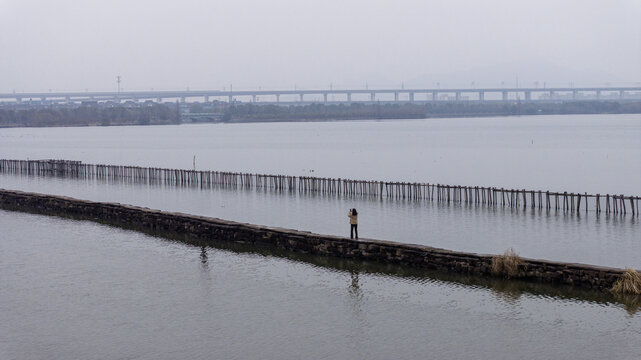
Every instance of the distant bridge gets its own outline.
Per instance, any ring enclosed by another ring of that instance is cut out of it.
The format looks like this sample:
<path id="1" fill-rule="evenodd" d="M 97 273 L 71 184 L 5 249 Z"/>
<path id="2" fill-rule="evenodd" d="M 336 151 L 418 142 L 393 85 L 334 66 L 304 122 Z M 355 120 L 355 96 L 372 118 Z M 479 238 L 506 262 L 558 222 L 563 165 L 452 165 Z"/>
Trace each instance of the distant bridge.
<path id="1" fill-rule="evenodd" d="M 284 105 L 322 103 L 369 103 L 380 102 L 403 103 L 425 103 L 441 101 L 458 102 L 466 101 L 487 102 L 554 102 L 568 100 L 603 100 L 641 100 L 641 86 L 637 87 L 569 87 L 547 88 L 468 88 L 360 89 L 278 90 L 242 90 L 238 91 L 202 90 L 167 91 L 75 92 L 52 92 L 8 93 L 0 94 L 0 103 L 30 103 L 35 104 L 58 103 L 74 103 L 88 101 L 138 102 L 143 101 L 152 101 L 156 102 L 171 101 L 189 102 L 198 101 L 209 102 L 215 100 L 230 102 L 240 101 L 261 104 L 280 104 Z"/>

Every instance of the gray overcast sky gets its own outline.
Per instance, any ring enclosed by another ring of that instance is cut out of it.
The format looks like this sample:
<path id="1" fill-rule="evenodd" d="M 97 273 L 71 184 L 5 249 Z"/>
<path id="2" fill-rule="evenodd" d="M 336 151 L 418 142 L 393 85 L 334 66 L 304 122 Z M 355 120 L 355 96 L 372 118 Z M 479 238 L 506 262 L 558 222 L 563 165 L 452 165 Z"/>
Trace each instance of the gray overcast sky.
<path id="1" fill-rule="evenodd" d="M 403 84 L 407 87 L 443 87 L 471 85 L 486 86 L 513 85 L 517 78 L 522 85 L 542 84 L 567 86 L 571 82 L 578 85 L 614 83 L 630 85 L 641 84 L 641 0 L 443 0 L 354 1 L 350 0 L 275 0 L 196 1 L 120 0 L 99 1 L 0 0 L 0 92 L 64 90 L 115 90 L 115 75 L 122 75 L 122 87 L 128 90 L 165 89 L 222 89 L 232 83 L 235 89 L 287 88 L 357 87 L 395 87 Z"/>

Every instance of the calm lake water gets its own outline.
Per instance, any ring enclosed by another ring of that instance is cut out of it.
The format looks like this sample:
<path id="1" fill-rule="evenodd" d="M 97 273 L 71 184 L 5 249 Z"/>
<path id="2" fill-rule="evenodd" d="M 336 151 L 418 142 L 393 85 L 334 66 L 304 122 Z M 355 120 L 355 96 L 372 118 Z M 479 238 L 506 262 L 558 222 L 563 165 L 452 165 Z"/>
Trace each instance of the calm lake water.
<path id="1" fill-rule="evenodd" d="M 618 299 L 604 293 L 415 270 L 221 244 L 215 248 L 183 241 L 82 221 L 0 211 L 0 359 L 209 358 L 304 358 L 407 359 L 442 358 L 527 358 L 638 359 L 641 355 L 641 298 Z M 197 169 L 506 187 L 560 191 L 641 195 L 641 118 L 637 115 L 608 115 L 376 121 L 38 129 L 0 129 L 0 158 L 21 159 L 61 158 L 93 163 L 192 168 L 195 155 Z M 336 235 L 348 235 L 347 208 L 358 207 L 361 237 L 425 244 L 448 249 L 499 254 L 510 247 L 527 257 L 641 269 L 641 228 L 639 217 L 500 208 L 384 199 L 333 197 L 245 190 L 182 188 L 0 174 L 0 188 L 66 195 L 91 200 L 117 202 Z"/>
<path id="2" fill-rule="evenodd" d="M 623 305 L 603 293 L 573 291 L 538 285 L 501 282 L 371 264 L 305 256 L 271 253 L 257 249 L 203 247 L 94 223 L 0 210 L 0 332 L 0 359 L 425 359 L 478 359 L 497 358 L 542 359 L 561 358 L 596 359 L 638 359 L 641 352 L 641 310 L 638 305 Z"/>
<path id="3" fill-rule="evenodd" d="M 0 157 L 27 159 L 54 158 L 75 159 L 87 162 L 149 166 L 191 168 L 196 154 L 196 168 L 265 173 L 418 181 L 596 193 L 641 194 L 641 119 L 639 115 L 562 116 L 299 123 L 229 124 L 176 126 L 31 129 L 0 129 Z M 278 194 L 258 191 L 205 190 L 169 187 L 154 187 L 0 175 L 0 187 L 65 195 L 100 201 L 113 201 L 265 225 L 278 226 L 335 235 L 347 235 L 347 209 L 355 207 L 360 211 L 360 236 L 364 237 L 430 245 L 455 250 L 496 254 L 511 247 L 526 257 L 620 267 L 641 267 L 641 228 L 638 217 L 597 215 L 593 212 L 574 214 L 560 212 L 439 204 L 423 202 Z"/>
<path id="4" fill-rule="evenodd" d="M 352 207 L 359 209 L 359 237 L 428 245 L 454 250 L 494 254 L 501 253 L 511 247 L 525 257 L 619 267 L 633 267 L 641 269 L 641 226 L 639 217 L 598 215 L 593 212 L 574 214 L 553 211 L 498 208 L 461 204 L 441 204 L 437 203 L 364 198 L 345 198 L 245 190 L 208 189 L 137 185 L 91 181 L 6 175 L 0 174 L 0 187 L 70 196 L 91 200 L 126 203 L 157 209 L 209 216 L 249 223 L 290 228 L 332 235 L 349 236 L 347 210 Z"/>
<path id="5" fill-rule="evenodd" d="M 16 159 L 73 159 L 91 163 L 150 166 L 191 169 L 196 155 L 196 169 L 379 180 L 412 181 L 458 185 L 489 186 L 537 190 L 641 195 L 641 114 L 627 115 L 585 115 L 447 119 L 244 124 L 218 124 L 159 126 L 0 129 L 0 157 Z"/>

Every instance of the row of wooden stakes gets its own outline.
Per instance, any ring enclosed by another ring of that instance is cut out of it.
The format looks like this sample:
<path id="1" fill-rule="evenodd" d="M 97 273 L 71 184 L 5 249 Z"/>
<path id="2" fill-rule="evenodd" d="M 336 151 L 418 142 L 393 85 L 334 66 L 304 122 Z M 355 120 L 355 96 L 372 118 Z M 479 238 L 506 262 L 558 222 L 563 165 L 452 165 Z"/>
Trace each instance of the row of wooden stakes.
<path id="1" fill-rule="evenodd" d="M 319 193 L 340 196 L 367 196 L 455 203 L 482 204 L 490 206 L 504 206 L 516 208 L 524 208 L 553 209 L 574 212 L 591 210 L 608 214 L 639 214 L 639 196 L 588 194 L 488 187 L 450 185 L 423 183 L 373 181 L 333 178 L 208 171 L 97 164 L 86 164 L 78 161 L 60 160 L 15 160 L 1 159 L 0 164 L 0 172 L 17 174 L 113 180 L 134 183 L 208 187 L 217 186 L 248 189 L 259 188 L 302 193 Z"/>

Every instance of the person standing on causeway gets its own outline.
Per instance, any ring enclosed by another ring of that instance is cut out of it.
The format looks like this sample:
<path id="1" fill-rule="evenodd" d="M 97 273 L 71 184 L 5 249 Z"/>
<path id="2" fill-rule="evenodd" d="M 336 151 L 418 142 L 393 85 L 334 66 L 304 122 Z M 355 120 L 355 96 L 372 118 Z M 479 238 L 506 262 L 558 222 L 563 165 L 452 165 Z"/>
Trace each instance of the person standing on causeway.
<path id="1" fill-rule="evenodd" d="M 356 239 L 358 239 L 358 214 L 355 208 L 354 208 L 350 210 L 349 209 L 348 215 L 351 227 L 350 230 L 350 238 L 354 238 L 354 232 L 355 234 Z"/>

